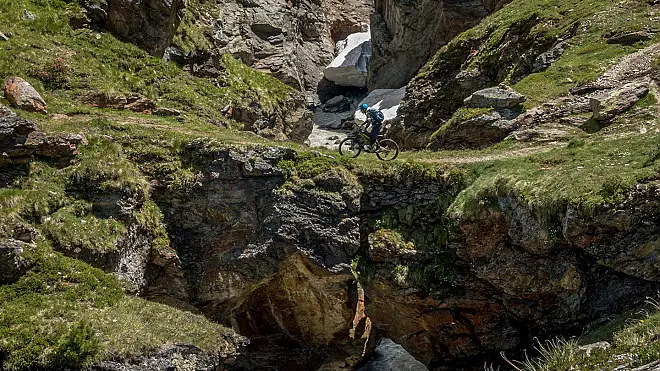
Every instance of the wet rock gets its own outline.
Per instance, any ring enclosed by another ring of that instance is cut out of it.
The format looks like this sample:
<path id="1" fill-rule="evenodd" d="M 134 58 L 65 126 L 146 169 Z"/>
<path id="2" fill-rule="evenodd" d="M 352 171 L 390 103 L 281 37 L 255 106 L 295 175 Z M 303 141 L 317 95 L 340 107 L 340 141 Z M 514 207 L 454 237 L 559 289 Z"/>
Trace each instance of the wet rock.
<path id="1" fill-rule="evenodd" d="M 646 31 L 636 31 L 638 32 L 633 32 L 622 34 L 607 35 L 606 38 L 608 44 L 614 44 L 631 45 L 636 43 L 642 41 L 650 40 L 653 35 Z"/>
<path id="2" fill-rule="evenodd" d="M 366 87 L 367 74 L 369 62 L 371 55 L 371 44 L 369 31 L 350 35 L 344 40 L 337 43 L 338 53 L 337 57 L 328 65 L 324 71 L 324 77 L 329 80 L 341 86 Z"/>
<path id="3" fill-rule="evenodd" d="M 475 92 L 469 97 L 464 100 L 465 107 L 478 108 L 513 108 L 524 102 L 527 99 L 521 94 L 509 87 L 503 86 L 498 87 L 494 87 L 481 90 Z"/>
<path id="4" fill-rule="evenodd" d="M 427 371 L 428 369 L 425 365 L 417 360 L 411 355 L 400 345 L 395 343 L 391 339 L 383 338 L 375 350 L 373 356 L 369 359 L 365 365 L 357 369 L 357 371 Z"/>
<path id="5" fill-rule="evenodd" d="M 352 101 L 348 98 L 342 95 L 339 95 L 329 100 L 324 104 L 323 109 L 324 112 L 332 112 L 330 113 L 344 112 L 350 110 Z"/>
<path id="6" fill-rule="evenodd" d="M 46 103 L 37 91 L 25 80 L 19 77 L 13 77 L 5 80 L 3 86 L 3 90 L 5 97 L 13 107 L 35 112 L 46 113 Z"/>

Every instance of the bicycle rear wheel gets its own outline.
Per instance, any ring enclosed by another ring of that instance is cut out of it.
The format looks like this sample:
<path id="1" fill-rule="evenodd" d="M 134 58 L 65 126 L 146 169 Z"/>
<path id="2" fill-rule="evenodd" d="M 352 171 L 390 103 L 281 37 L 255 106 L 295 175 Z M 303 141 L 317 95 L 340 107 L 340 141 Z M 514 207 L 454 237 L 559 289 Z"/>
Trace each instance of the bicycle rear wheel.
<path id="1" fill-rule="evenodd" d="M 354 138 L 349 137 L 341 141 L 339 145 L 339 151 L 341 155 L 346 157 L 355 158 L 359 156 L 362 150 L 362 144 Z"/>
<path id="2" fill-rule="evenodd" d="M 397 158 L 399 153 L 399 148 L 396 142 L 390 139 L 384 139 L 379 141 L 380 149 L 376 153 L 377 157 L 381 160 L 385 161 L 389 161 L 393 160 Z"/>

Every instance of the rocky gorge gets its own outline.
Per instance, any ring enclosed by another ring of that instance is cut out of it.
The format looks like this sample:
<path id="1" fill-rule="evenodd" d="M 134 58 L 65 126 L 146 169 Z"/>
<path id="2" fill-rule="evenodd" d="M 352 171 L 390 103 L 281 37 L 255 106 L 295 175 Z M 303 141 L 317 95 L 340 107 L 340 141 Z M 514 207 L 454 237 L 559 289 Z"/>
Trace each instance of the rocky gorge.
<path id="1" fill-rule="evenodd" d="M 624 4 L 555 0 L 543 7 L 525 0 L 506 2 L 362 2 L 86 1 L 25 4 L 0 0 L 1 36 L 0 72 L 5 80 L 0 108 L 0 369 L 169 370 L 482 370 L 486 369 L 633 370 L 660 360 L 660 318 L 653 307 L 642 315 L 636 312 L 646 299 L 656 303 L 659 282 L 660 203 L 657 82 L 660 75 L 660 45 L 653 32 L 659 4 L 629 0 Z M 411 150 L 389 164 L 366 156 L 349 160 L 332 151 L 302 145 L 310 135 L 312 114 L 335 128 L 360 118 L 354 107 L 362 101 L 385 112 L 388 136 Z M 611 320 L 624 313 L 624 326 Z"/>

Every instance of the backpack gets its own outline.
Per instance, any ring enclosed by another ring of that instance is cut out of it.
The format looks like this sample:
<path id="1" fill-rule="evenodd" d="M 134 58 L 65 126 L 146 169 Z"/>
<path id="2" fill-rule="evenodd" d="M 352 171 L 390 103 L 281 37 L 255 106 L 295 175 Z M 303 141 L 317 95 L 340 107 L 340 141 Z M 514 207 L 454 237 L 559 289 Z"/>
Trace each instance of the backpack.
<path id="1" fill-rule="evenodd" d="M 370 110 L 369 114 L 370 113 L 373 119 L 375 119 L 378 123 L 382 123 L 385 119 L 385 117 L 381 110 L 371 109 Z"/>
<path id="2" fill-rule="evenodd" d="M 379 123 L 381 123 L 385 120 L 385 116 L 384 115 L 381 111 L 377 111 L 376 117 Z"/>

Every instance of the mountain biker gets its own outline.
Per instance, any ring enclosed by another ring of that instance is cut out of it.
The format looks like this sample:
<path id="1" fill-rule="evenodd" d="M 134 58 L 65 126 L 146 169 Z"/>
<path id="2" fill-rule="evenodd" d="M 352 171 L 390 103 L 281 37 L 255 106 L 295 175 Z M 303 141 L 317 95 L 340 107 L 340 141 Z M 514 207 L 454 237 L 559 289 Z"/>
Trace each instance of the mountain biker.
<path id="1" fill-rule="evenodd" d="M 372 125 L 372 129 L 370 135 L 370 146 L 373 148 L 376 143 L 378 136 L 380 133 L 383 121 L 384 121 L 384 114 L 379 110 L 375 108 L 371 108 L 365 103 L 359 106 L 359 110 L 366 115 L 366 123 Z"/>

